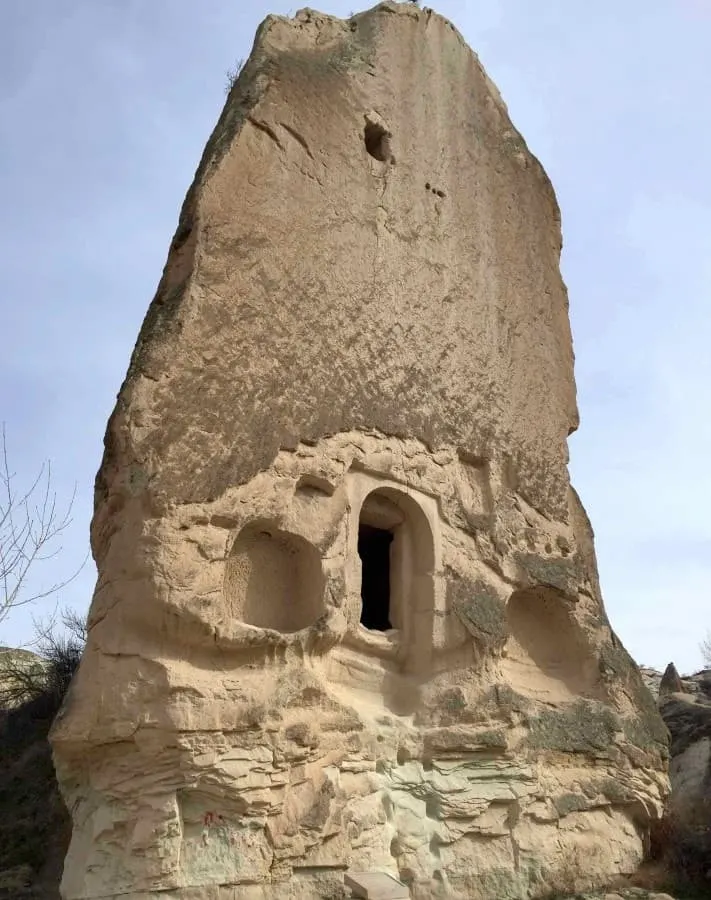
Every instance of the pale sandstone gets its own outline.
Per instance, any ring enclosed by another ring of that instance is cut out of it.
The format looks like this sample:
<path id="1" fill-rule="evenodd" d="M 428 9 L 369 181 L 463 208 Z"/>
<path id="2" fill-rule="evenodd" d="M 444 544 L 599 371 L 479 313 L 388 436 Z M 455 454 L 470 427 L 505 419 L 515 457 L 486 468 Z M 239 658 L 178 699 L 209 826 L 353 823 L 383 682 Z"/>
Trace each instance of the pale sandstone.
<path id="1" fill-rule="evenodd" d="M 566 293 L 559 271 L 559 212 L 549 180 L 511 123 L 499 95 L 451 23 L 412 4 L 385 3 L 346 22 L 310 11 L 266 19 L 202 159 L 107 433 L 105 457 L 98 477 L 92 541 L 99 572 L 87 651 L 53 735 L 57 772 L 75 825 L 62 885 L 64 898 L 299 900 L 345 896 L 344 872 L 388 872 L 410 886 L 412 898 L 524 898 L 560 888 L 596 886 L 635 868 L 667 792 L 666 733 L 637 669 L 609 627 L 598 586 L 592 530 L 568 478 L 566 437 L 578 426 Z M 361 565 L 357 548 L 359 522 L 391 532 L 390 631 L 361 626 Z"/>
<path id="2" fill-rule="evenodd" d="M 386 873 L 345 873 L 345 885 L 351 889 L 353 897 L 363 900 L 409 900 L 410 896 L 409 888 Z"/>

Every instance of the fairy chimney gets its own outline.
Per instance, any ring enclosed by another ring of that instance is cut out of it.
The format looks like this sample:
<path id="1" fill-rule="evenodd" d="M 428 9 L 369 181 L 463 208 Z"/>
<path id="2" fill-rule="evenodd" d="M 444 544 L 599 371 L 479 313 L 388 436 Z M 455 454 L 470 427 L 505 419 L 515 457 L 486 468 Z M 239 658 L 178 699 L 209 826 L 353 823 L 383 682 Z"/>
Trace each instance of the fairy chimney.
<path id="1" fill-rule="evenodd" d="M 413 897 L 535 897 L 570 881 L 593 885 L 637 867 L 650 821 L 658 816 L 667 791 L 665 730 L 636 667 L 609 627 L 599 589 L 591 527 L 568 478 L 567 436 L 578 426 L 567 296 L 559 271 L 560 215 L 549 179 L 512 124 L 499 94 L 453 24 L 430 10 L 388 1 L 345 21 L 309 10 L 264 21 L 200 162 L 106 433 L 104 458 L 97 479 L 91 542 L 98 569 L 87 651 L 52 736 L 58 776 L 74 825 L 62 888 L 66 900 L 151 897 L 303 900 L 346 896 L 345 873 L 383 873 L 406 885 Z"/>

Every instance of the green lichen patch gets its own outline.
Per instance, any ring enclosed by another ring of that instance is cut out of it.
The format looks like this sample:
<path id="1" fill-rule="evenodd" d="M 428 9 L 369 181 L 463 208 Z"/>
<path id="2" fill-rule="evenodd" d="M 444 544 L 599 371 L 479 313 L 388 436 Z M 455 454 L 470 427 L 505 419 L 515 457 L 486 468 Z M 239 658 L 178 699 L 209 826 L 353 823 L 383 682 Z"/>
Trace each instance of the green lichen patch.
<path id="1" fill-rule="evenodd" d="M 500 729 L 478 729 L 460 728 L 443 728 L 433 729 L 424 736 L 423 750 L 426 757 L 431 758 L 441 753 L 494 753 L 499 754 L 507 749 L 507 742 L 505 730 Z"/>
<path id="2" fill-rule="evenodd" d="M 637 715 L 625 717 L 622 724 L 625 735 L 632 746 L 627 754 L 634 765 L 644 765 L 649 761 L 645 758 L 650 753 L 662 761 L 668 758 L 669 735 L 653 696 L 644 683 L 637 665 L 617 639 L 613 637 L 612 641 L 604 645 L 599 652 L 599 665 L 602 678 L 609 683 L 620 686 L 635 704 Z M 638 748 L 643 755 L 635 754 L 634 748 Z"/>
<path id="3" fill-rule="evenodd" d="M 534 583 L 552 588 L 566 594 L 576 594 L 581 577 L 581 571 L 577 555 L 572 557 L 547 558 L 538 554 L 520 552 L 515 555 L 517 563 Z"/>
<path id="4" fill-rule="evenodd" d="M 589 798 L 582 794 L 574 793 L 566 793 L 552 799 L 554 806 L 560 817 L 564 817 L 574 812 L 584 811 L 590 808 L 590 802 Z"/>
<path id="5" fill-rule="evenodd" d="M 524 879 L 517 873 L 511 870 L 500 867 L 479 873 L 477 879 L 481 896 L 501 898 L 499 900 L 516 900 L 526 895 Z"/>
<path id="6" fill-rule="evenodd" d="M 472 581 L 450 570 L 447 573 L 447 602 L 454 609 L 467 630 L 482 645 L 492 650 L 502 647 L 509 635 L 505 605 L 492 589 L 481 581 Z"/>
<path id="7" fill-rule="evenodd" d="M 646 767 L 656 760 L 656 768 L 661 768 L 663 763 L 669 758 L 669 733 L 663 721 L 659 715 L 649 716 L 641 712 L 637 717 L 624 717 L 623 722 L 623 729 L 630 746 L 624 748 L 627 756 L 632 764 L 641 767 Z"/>
<path id="8" fill-rule="evenodd" d="M 581 700 L 564 709 L 552 710 L 544 710 L 529 720 L 530 731 L 527 743 L 531 749 L 548 750 L 597 756 L 604 755 L 614 743 L 615 735 L 623 730 L 619 717 L 610 709 L 592 701 Z"/>
<path id="9" fill-rule="evenodd" d="M 493 686 L 489 692 L 486 704 L 487 708 L 491 710 L 493 716 L 510 724 L 515 724 L 519 719 L 527 717 L 533 709 L 533 704 L 529 699 L 518 693 L 506 684 L 498 684 Z"/>
<path id="10" fill-rule="evenodd" d="M 590 802 L 603 795 L 612 804 L 618 804 L 616 805 L 638 802 L 638 797 L 634 792 L 618 780 L 609 776 L 605 776 L 598 778 L 592 778 L 581 783 L 581 789 Z"/>
<path id="11" fill-rule="evenodd" d="M 178 313 L 190 279 L 184 279 L 176 283 L 170 283 L 168 277 L 164 276 L 160 283 L 155 296 L 145 316 L 129 365 L 127 379 L 144 370 L 150 346 L 157 339 L 163 341 L 170 335 L 179 331 Z"/>
<path id="12" fill-rule="evenodd" d="M 472 717 L 467 715 L 467 699 L 463 690 L 458 687 L 453 687 L 439 694 L 435 699 L 435 709 L 434 711 L 435 721 L 442 725 L 448 725 L 467 720 L 472 720 Z"/>

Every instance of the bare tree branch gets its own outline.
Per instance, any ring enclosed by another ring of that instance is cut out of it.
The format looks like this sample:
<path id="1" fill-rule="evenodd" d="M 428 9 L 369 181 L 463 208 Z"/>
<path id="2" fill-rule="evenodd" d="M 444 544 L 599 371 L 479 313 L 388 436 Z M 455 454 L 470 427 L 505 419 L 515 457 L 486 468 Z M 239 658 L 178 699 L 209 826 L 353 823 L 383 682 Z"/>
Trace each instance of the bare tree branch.
<path id="1" fill-rule="evenodd" d="M 71 513 L 75 497 L 75 491 L 65 511 L 58 510 L 56 493 L 52 489 L 52 475 L 50 462 L 43 464 L 37 476 L 25 491 L 16 487 L 16 474 L 10 469 L 5 427 L 3 423 L 0 453 L 0 623 L 14 609 L 52 595 L 72 581 L 78 574 L 85 562 L 67 579 L 53 583 L 48 587 L 38 590 L 28 589 L 29 573 L 41 563 L 56 557 L 62 549 L 59 539 L 71 522 Z"/>
<path id="2" fill-rule="evenodd" d="M 229 94 L 244 66 L 244 59 L 240 58 L 235 65 L 235 66 L 227 70 L 226 74 L 225 93 Z"/>
<path id="3" fill-rule="evenodd" d="M 700 646 L 701 653 L 704 666 L 711 668 L 711 630 L 707 632 L 706 637 L 701 641 Z"/>
<path id="4" fill-rule="evenodd" d="M 86 641 L 87 631 L 86 617 L 69 608 L 64 608 L 58 620 L 56 612 L 48 619 L 34 621 L 35 637 L 33 643 L 36 652 L 0 649 L 0 709 L 9 709 L 28 703 L 40 701 L 52 712 L 56 710 L 69 687 L 72 677 L 79 665 Z"/>

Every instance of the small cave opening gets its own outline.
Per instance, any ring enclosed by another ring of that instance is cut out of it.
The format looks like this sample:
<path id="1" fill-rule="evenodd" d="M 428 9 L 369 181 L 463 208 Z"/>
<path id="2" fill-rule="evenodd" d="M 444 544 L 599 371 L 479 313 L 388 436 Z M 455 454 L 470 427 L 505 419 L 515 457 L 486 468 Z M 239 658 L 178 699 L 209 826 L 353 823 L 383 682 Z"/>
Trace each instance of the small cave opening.
<path id="1" fill-rule="evenodd" d="M 379 123 L 371 121 L 367 121 L 365 126 L 364 135 L 365 146 L 369 155 L 380 162 L 390 162 L 392 157 L 391 148 L 391 136 L 384 126 Z"/>
<path id="2" fill-rule="evenodd" d="M 361 624 L 368 630 L 385 631 L 392 628 L 390 616 L 390 591 L 391 571 L 390 550 L 393 537 L 392 531 L 361 523 L 359 527 L 358 540 L 358 551 L 361 561 L 362 571 L 361 594 L 362 603 Z"/>
<path id="3" fill-rule="evenodd" d="M 292 633 L 310 627 L 323 615 L 324 579 L 320 555 L 314 546 L 298 534 L 280 530 L 274 523 L 267 520 L 256 520 L 246 525 L 240 532 L 234 542 L 225 564 L 224 596 L 231 615 L 238 621 L 251 626 L 287 633 Z"/>

